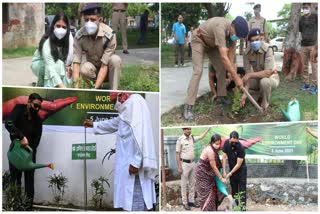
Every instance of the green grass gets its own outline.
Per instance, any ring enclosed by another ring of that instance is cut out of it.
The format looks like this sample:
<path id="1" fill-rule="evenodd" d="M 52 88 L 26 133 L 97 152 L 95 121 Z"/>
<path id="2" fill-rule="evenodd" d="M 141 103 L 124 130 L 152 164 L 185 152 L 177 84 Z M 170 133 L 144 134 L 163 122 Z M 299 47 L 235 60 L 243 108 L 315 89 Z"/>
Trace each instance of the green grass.
<path id="1" fill-rule="evenodd" d="M 120 80 L 119 89 L 119 90 L 146 91 L 158 92 L 159 90 L 159 66 L 157 65 L 147 66 L 149 65 L 125 65 L 123 66 L 122 67 L 122 72 Z"/>
<path id="2" fill-rule="evenodd" d="M 128 49 L 145 48 L 158 48 L 159 46 L 159 30 L 152 29 L 148 29 L 147 33 L 146 34 L 146 44 L 142 45 L 138 45 L 137 43 L 139 36 L 140 32 L 137 30 L 127 30 L 127 35 Z M 122 36 L 120 32 L 118 33 L 117 34 L 117 49 L 122 50 Z"/>
<path id="3" fill-rule="evenodd" d="M 174 51 L 174 45 L 164 44 L 162 44 L 161 47 L 161 67 L 173 67 L 174 65 L 175 60 Z M 185 47 L 184 57 L 185 63 L 191 61 L 188 58 L 188 49 L 189 48 Z"/>
<path id="4" fill-rule="evenodd" d="M 194 122 L 186 122 L 182 116 L 183 106 L 179 106 L 168 112 L 161 115 L 161 122 L 163 127 L 187 125 L 203 125 L 222 124 L 245 123 L 274 122 L 285 121 L 285 119 L 280 111 L 281 107 L 286 110 L 288 102 L 293 98 L 297 99 L 300 105 L 301 121 L 317 120 L 318 116 L 318 96 L 309 94 L 308 91 L 300 91 L 299 89 L 302 84 L 302 79 L 297 79 L 292 82 L 286 81 L 280 74 L 281 80 L 279 86 L 272 93 L 270 107 L 267 113 L 261 115 L 251 103 L 247 99 L 245 107 L 240 110 L 238 114 L 233 114 L 231 106 L 226 106 L 218 105 L 216 102 L 212 103 L 211 99 L 211 93 L 209 92 L 197 99 L 194 108 L 194 112 L 197 118 Z M 229 98 L 232 99 L 233 94 L 228 93 Z"/>
<path id="5" fill-rule="evenodd" d="M 33 56 L 34 53 L 36 49 L 36 47 L 28 47 L 24 48 L 4 48 L 2 54 L 3 59 L 16 58 L 24 57 Z"/>

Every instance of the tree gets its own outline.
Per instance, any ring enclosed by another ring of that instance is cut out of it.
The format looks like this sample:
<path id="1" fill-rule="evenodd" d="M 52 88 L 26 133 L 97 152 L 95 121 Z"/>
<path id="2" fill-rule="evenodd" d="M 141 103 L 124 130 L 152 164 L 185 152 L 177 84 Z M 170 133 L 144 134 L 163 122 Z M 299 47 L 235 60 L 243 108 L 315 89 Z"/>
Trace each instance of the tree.
<path id="1" fill-rule="evenodd" d="M 266 22 L 266 26 L 268 33 L 269 37 L 269 41 L 270 40 L 278 36 L 278 32 L 276 28 L 274 28 L 271 22 Z"/>
<path id="2" fill-rule="evenodd" d="M 288 26 L 288 21 L 290 16 L 291 8 L 291 4 L 285 4 L 281 10 L 277 14 L 280 19 L 279 21 L 276 21 L 277 27 L 278 25 L 279 32 L 279 36 L 285 36 L 287 32 Z"/>
<path id="3" fill-rule="evenodd" d="M 299 23 L 301 7 L 301 3 L 292 3 L 291 7 L 291 11 L 287 29 L 287 31 L 284 43 L 284 47 L 287 48 L 294 47 L 292 48 L 298 49 L 299 45 L 300 46 L 299 27 Z"/>
<path id="4" fill-rule="evenodd" d="M 225 17 L 228 13 L 230 9 L 232 4 L 230 3 L 202 3 L 202 4 L 207 11 L 208 16 L 207 17 L 208 19 L 214 17 Z"/>
<path id="5" fill-rule="evenodd" d="M 166 30 L 167 33 L 171 34 L 172 26 L 177 20 L 178 16 L 182 15 L 184 18 L 183 22 L 188 30 L 191 26 L 198 26 L 199 22 L 199 21 L 204 14 L 203 15 L 204 12 L 200 3 L 162 3 L 161 6 L 162 25 Z"/>

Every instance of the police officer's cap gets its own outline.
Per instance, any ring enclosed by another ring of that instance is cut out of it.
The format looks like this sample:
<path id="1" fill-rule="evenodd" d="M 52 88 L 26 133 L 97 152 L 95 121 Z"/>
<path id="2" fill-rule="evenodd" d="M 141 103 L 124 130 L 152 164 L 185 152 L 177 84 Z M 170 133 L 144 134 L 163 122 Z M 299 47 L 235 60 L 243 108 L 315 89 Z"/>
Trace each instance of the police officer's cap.
<path id="1" fill-rule="evenodd" d="M 303 3 L 302 6 L 311 6 L 311 3 Z"/>
<path id="2" fill-rule="evenodd" d="M 101 6 L 99 4 L 95 3 L 89 3 L 91 4 L 87 4 L 83 9 L 81 12 L 83 15 L 99 15 L 101 12 Z"/>
<path id="3" fill-rule="evenodd" d="M 239 16 L 237 16 L 232 22 L 233 26 L 234 25 L 236 33 L 237 36 L 241 38 L 246 38 L 248 34 L 249 29 L 248 26 L 248 25 L 246 21 L 243 17 Z"/>
<path id="4" fill-rule="evenodd" d="M 252 8 L 255 9 L 261 9 L 261 4 L 257 4 Z"/>
<path id="5" fill-rule="evenodd" d="M 261 32 L 259 28 L 254 28 L 251 30 L 250 31 L 248 35 L 248 40 L 250 40 L 252 36 L 253 37 L 261 34 Z"/>

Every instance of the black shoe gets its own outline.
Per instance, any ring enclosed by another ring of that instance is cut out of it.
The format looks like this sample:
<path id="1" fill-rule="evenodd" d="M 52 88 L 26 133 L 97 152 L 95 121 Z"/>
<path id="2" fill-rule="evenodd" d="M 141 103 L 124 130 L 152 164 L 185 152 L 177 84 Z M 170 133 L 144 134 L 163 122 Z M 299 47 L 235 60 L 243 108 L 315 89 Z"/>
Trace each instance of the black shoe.
<path id="1" fill-rule="evenodd" d="M 124 55 L 125 54 L 129 54 L 128 50 L 123 50 Z"/>
<path id="2" fill-rule="evenodd" d="M 218 104 L 229 105 L 233 104 L 232 103 L 232 101 L 226 98 L 228 97 L 224 96 L 218 96 L 216 100 Z"/>
<path id="3" fill-rule="evenodd" d="M 196 203 L 189 203 L 190 208 L 191 207 L 198 208 L 201 207 Z"/>
<path id="4" fill-rule="evenodd" d="M 188 204 L 184 204 L 185 211 L 186 210 L 191 210 L 190 206 Z"/>

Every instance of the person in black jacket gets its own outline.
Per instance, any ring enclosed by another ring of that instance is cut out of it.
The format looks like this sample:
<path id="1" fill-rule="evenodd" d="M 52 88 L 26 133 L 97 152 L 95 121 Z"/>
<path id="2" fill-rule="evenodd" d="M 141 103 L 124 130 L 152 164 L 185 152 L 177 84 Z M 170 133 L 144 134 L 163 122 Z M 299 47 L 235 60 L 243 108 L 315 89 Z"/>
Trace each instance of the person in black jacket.
<path id="1" fill-rule="evenodd" d="M 42 121 L 38 114 L 43 100 L 41 96 L 37 93 L 33 93 L 29 95 L 28 104 L 17 104 L 11 112 L 7 118 L 5 122 L 5 126 L 10 134 L 10 138 L 12 142 L 17 139 L 20 140 L 22 145 L 25 146 L 29 145 L 33 150 L 33 161 L 36 162 L 36 154 L 37 148 L 39 144 L 42 133 Z M 34 170 L 24 171 L 25 185 L 25 189 L 26 195 L 30 201 L 30 209 L 32 209 L 32 205 L 34 196 Z M 22 172 L 9 162 L 10 178 L 11 184 L 16 185 L 21 189 L 21 182 Z"/>
<path id="2" fill-rule="evenodd" d="M 242 211 L 246 211 L 246 193 L 247 173 L 247 169 L 245 161 L 245 151 L 243 145 L 239 141 L 239 135 L 236 131 L 230 132 L 230 139 L 226 140 L 226 141 L 223 147 L 222 165 L 223 169 L 223 177 L 227 179 L 230 178 L 230 182 L 232 193 L 232 197 L 236 199 L 235 195 L 240 194 L 241 196 L 240 201 L 236 200 L 237 205 L 240 205 Z M 226 173 L 226 160 L 228 157 L 229 169 L 229 174 Z"/>

